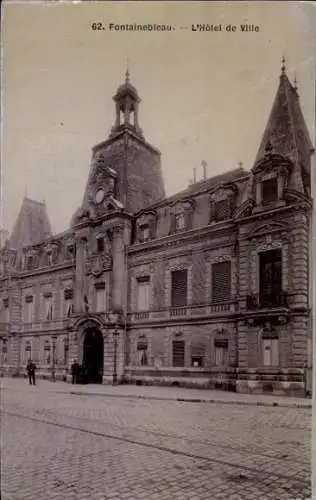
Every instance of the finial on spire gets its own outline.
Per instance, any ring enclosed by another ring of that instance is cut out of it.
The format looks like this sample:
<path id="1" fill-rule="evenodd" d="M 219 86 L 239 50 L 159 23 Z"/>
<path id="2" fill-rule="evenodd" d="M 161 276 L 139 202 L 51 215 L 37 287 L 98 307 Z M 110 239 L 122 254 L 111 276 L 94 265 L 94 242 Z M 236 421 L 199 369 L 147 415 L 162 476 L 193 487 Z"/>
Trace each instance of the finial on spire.
<path id="1" fill-rule="evenodd" d="M 126 83 L 129 83 L 130 72 L 129 71 L 129 58 L 127 58 L 126 65 L 125 80 Z"/>
<path id="2" fill-rule="evenodd" d="M 295 72 L 294 79 L 294 88 L 296 92 L 298 88 L 298 85 L 296 73 Z"/>
<path id="3" fill-rule="evenodd" d="M 282 58 L 282 63 L 281 70 L 282 74 L 285 74 L 286 68 L 286 59 L 284 54 Z"/>

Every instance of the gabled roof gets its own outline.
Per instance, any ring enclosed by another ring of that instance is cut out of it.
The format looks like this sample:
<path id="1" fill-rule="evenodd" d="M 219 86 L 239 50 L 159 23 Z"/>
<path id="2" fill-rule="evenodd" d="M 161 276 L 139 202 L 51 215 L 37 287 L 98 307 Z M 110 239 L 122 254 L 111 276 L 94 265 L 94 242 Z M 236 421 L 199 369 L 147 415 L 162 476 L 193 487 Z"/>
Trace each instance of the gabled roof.
<path id="1" fill-rule="evenodd" d="M 272 147 L 274 153 L 280 154 L 291 159 L 294 165 L 300 165 L 308 174 L 310 167 L 310 155 L 313 150 L 313 147 L 303 115 L 300 105 L 297 88 L 291 84 L 285 72 L 285 67 L 283 64 L 279 85 L 265 130 L 261 142 L 257 155 L 255 163 L 263 157 L 268 148 Z"/>
<path id="2" fill-rule="evenodd" d="M 51 236 L 51 227 L 44 202 L 39 202 L 25 197 L 23 200 L 22 205 L 13 230 L 9 243 L 10 247 L 18 249 L 23 247 L 32 245 L 40 242 Z"/>

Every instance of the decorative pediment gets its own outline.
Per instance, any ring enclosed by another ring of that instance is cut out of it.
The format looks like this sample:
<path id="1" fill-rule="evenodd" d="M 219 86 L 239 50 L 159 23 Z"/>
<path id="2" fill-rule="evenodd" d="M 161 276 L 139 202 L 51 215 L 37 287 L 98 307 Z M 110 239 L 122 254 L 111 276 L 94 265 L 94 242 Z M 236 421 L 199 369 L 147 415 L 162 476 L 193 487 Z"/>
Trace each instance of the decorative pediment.
<path id="1" fill-rule="evenodd" d="M 275 233 L 280 233 L 287 232 L 288 228 L 286 224 L 273 222 L 274 223 L 265 223 L 255 227 L 249 234 L 249 238 L 253 238 L 265 236 L 268 234 Z"/>
<path id="2" fill-rule="evenodd" d="M 265 174 L 273 170 L 282 168 L 281 169 L 286 171 L 290 171 L 293 165 L 292 161 L 288 157 L 278 154 L 268 150 L 264 156 L 254 165 L 253 170 L 253 174 L 258 174 L 262 172 Z"/>
<path id="3" fill-rule="evenodd" d="M 238 189 L 236 185 L 232 183 L 228 183 L 230 184 L 220 184 L 214 189 L 209 193 L 210 195 L 211 200 L 216 201 L 225 200 L 223 199 L 231 198 L 235 198 L 237 194 L 237 189 Z"/>

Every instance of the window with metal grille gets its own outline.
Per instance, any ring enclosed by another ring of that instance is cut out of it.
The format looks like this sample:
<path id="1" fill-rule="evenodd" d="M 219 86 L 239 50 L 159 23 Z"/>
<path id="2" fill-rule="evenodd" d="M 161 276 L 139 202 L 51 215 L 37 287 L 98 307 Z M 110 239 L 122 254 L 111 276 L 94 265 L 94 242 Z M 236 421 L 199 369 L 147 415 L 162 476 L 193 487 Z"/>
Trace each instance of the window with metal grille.
<path id="1" fill-rule="evenodd" d="M 278 183 L 277 178 L 273 178 L 262 182 L 262 203 L 268 203 L 276 201 L 278 198 Z"/>
<path id="2" fill-rule="evenodd" d="M 187 270 L 178 270 L 176 271 L 172 271 L 171 276 L 171 307 L 181 307 L 187 305 L 187 288 L 188 274 Z"/>
<path id="3" fill-rule="evenodd" d="M 174 367 L 184 367 L 185 363 L 185 341 L 181 341 L 177 340 L 179 341 L 173 341 L 172 344 L 172 363 Z"/>
<path id="4" fill-rule="evenodd" d="M 215 202 L 214 210 L 215 214 L 215 219 L 216 221 L 220 221 L 228 219 L 231 217 L 231 209 L 230 202 L 229 198 L 223 200 Z"/>
<path id="5" fill-rule="evenodd" d="M 263 306 L 273 306 L 279 298 L 282 291 L 282 249 L 275 249 L 259 253 L 259 262 L 260 272 L 259 270 L 260 283 L 259 287 L 260 293 L 260 304 Z"/>
<path id="6" fill-rule="evenodd" d="M 226 261 L 224 262 L 216 263 L 212 265 L 212 302 L 222 302 L 227 301 L 231 299 L 231 261 Z"/>

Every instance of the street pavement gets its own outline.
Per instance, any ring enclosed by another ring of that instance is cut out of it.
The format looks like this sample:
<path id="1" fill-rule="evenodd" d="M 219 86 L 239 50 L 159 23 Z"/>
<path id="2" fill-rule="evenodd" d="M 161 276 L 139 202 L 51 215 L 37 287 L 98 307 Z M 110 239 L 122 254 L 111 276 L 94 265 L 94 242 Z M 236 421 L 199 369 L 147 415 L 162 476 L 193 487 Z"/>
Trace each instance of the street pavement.
<path id="1" fill-rule="evenodd" d="M 29 386 L 26 379 L 1 379 L 1 500 L 194 500 L 281 499 L 295 500 L 311 498 L 310 477 L 311 408 L 309 400 L 296 401 L 285 405 L 290 398 L 255 396 L 232 395 L 227 393 L 201 391 L 193 392 L 189 389 L 121 386 L 74 386 L 64 383 L 39 380 L 35 387 Z"/>

